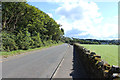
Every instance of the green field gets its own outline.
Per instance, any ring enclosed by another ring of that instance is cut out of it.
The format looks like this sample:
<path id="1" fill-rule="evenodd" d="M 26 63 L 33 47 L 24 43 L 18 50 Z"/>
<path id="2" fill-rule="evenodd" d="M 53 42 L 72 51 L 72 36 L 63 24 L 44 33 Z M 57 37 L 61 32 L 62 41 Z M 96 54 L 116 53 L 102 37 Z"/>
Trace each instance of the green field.
<path id="1" fill-rule="evenodd" d="M 83 46 L 91 51 L 96 52 L 96 54 L 101 56 L 103 60 L 107 62 L 111 65 L 118 65 L 118 46 L 116 45 L 95 45 L 89 44 L 91 45 L 87 44 L 81 44 L 81 46 Z M 120 55 L 119 58 L 120 60 Z M 119 65 L 120 67 L 120 62 Z"/>

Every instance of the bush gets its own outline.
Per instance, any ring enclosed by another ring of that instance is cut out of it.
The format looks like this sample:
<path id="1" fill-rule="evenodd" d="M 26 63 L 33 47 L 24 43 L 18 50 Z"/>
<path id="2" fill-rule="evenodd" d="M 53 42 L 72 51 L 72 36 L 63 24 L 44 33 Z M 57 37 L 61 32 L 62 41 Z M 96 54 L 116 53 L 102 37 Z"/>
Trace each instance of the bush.
<path id="1" fill-rule="evenodd" d="M 41 41 L 43 42 L 43 46 L 48 46 L 48 44 L 46 40 Z"/>
<path id="2" fill-rule="evenodd" d="M 52 40 L 48 40 L 47 42 L 49 46 L 50 44 L 50 47 L 53 43 L 52 44 L 53 41 Z"/>
<path id="3" fill-rule="evenodd" d="M 43 44 L 41 40 L 39 32 L 38 34 L 37 32 L 37 36 L 34 36 L 32 37 L 31 46 L 32 47 L 34 48 L 43 46 Z"/>
<path id="4" fill-rule="evenodd" d="M 8 51 L 17 50 L 18 48 L 16 44 L 14 39 L 15 35 L 9 33 L 9 34 L 6 32 L 2 32 L 2 46 L 5 51 Z"/>
<path id="5" fill-rule="evenodd" d="M 19 31 L 21 32 L 17 34 L 17 37 L 16 42 L 19 47 L 19 49 L 21 49 L 26 50 L 30 48 L 30 44 L 31 40 L 30 34 L 27 30 L 23 32 Z"/>
<path id="6" fill-rule="evenodd" d="M 52 41 L 53 44 L 57 44 L 57 42 L 56 41 Z"/>
<path id="7" fill-rule="evenodd" d="M 57 44 L 57 42 L 53 40 L 46 40 L 48 41 L 44 40 L 42 41 L 44 46 L 51 46 L 53 44 Z M 58 41 L 58 43 L 59 43 L 59 42 Z"/>

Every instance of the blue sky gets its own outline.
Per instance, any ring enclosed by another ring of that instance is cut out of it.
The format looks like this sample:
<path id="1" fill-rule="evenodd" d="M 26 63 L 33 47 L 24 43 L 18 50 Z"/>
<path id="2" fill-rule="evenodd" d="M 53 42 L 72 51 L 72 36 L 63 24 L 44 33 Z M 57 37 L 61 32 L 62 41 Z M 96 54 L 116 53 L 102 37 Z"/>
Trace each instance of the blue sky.
<path id="1" fill-rule="evenodd" d="M 71 37 L 82 38 L 82 39 L 84 38 L 101 39 L 114 39 L 118 38 L 118 3 L 116 2 L 89 2 L 82 0 L 76 0 L 76 2 L 69 2 L 65 1 L 61 2 L 28 2 L 28 4 L 32 5 L 38 8 L 46 13 L 50 16 L 58 23 L 62 25 L 62 27 L 65 31 L 65 36 Z"/>

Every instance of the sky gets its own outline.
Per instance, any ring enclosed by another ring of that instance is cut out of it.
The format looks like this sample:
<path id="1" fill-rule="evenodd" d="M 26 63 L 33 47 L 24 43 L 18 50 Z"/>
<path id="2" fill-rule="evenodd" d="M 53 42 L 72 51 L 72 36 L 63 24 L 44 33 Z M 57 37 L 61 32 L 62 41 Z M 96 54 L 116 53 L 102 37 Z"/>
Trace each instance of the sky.
<path id="1" fill-rule="evenodd" d="M 38 8 L 49 15 L 49 16 L 53 18 L 57 23 L 62 25 L 61 28 L 63 28 L 65 32 L 65 35 L 63 36 L 69 37 L 73 37 L 83 39 L 95 39 L 106 40 L 117 39 L 118 37 L 118 2 L 96 2 L 84 0 L 74 0 L 74 2 L 65 0 L 64 1 L 60 1 L 59 0 L 52 2 L 53 1 L 47 2 L 26 2 L 29 4 Z"/>

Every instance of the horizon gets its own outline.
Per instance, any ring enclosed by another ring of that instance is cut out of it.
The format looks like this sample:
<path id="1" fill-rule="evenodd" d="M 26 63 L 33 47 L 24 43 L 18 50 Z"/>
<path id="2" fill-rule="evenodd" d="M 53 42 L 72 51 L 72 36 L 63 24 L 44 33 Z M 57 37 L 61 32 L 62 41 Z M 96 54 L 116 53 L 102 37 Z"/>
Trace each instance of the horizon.
<path id="1" fill-rule="evenodd" d="M 83 39 L 86 40 L 86 39 L 92 39 L 92 40 L 120 40 L 120 39 L 96 39 L 94 38 L 94 39 L 91 38 L 82 38 Z M 81 39 L 81 38 L 76 38 L 76 39 Z M 74 39 L 75 37 L 73 37 Z M 72 39 L 72 36 L 71 39 Z M 70 37 L 69 37 L 70 38 Z"/>

